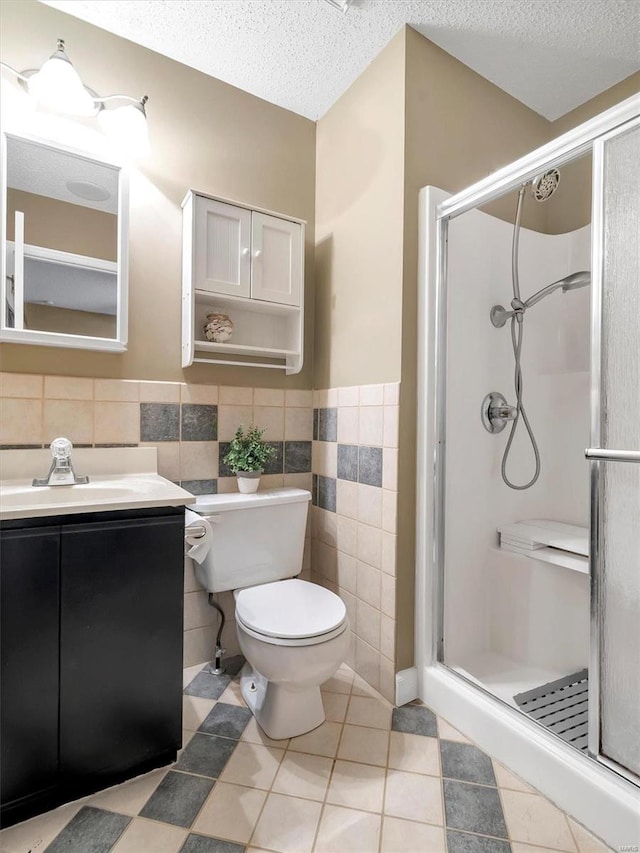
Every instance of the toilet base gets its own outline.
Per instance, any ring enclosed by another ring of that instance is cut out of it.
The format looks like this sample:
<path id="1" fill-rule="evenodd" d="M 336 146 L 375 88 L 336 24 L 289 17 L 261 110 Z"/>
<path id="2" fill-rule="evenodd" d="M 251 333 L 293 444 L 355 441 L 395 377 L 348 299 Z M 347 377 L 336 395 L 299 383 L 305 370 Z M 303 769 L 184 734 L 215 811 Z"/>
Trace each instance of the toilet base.
<path id="1" fill-rule="evenodd" d="M 286 739 L 304 734 L 320 726 L 326 719 L 319 686 L 313 686 L 298 690 L 290 690 L 283 686 L 269 681 L 253 669 L 250 663 L 245 663 L 240 676 L 241 694 L 260 726 L 268 737 L 275 740 Z"/>

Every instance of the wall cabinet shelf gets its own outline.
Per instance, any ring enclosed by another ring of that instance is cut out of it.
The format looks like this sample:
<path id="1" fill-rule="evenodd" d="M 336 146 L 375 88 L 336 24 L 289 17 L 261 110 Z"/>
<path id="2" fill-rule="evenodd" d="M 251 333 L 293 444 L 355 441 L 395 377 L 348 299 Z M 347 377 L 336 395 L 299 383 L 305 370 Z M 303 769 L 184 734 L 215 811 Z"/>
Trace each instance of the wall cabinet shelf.
<path id="1" fill-rule="evenodd" d="M 289 374 L 300 372 L 303 362 L 304 278 L 304 221 L 189 191 L 183 204 L 183 233 L 182 366 L 186 367 L 195 362 L 203 362 L 283 369 Z M 226 313 L 234 324 L 232 338 L 223 344 L 204 340 L 204 328 L 208 313 Z"/>

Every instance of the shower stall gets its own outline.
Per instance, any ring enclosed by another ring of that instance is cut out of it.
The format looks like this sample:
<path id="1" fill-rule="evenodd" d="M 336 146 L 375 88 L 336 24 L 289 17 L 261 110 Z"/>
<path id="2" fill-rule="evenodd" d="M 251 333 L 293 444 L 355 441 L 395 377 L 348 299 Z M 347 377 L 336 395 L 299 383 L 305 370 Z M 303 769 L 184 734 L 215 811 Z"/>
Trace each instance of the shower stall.
<path id="1" fill-rule="evenodd" d="M 640 96 L 633 97 L 455 196 L 429 186 L 421 194 L 418 510 L 416 596 L 416 672 L 401 674 L 417 695 L 613 846 L 640 843 L 640 191 Z"/>

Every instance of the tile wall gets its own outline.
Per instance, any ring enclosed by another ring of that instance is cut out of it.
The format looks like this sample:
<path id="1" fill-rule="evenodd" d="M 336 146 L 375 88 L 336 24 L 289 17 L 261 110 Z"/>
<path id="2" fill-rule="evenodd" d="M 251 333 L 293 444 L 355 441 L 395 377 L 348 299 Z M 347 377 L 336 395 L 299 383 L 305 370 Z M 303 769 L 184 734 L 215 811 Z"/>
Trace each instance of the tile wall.
<path id="1" fill-rule="evenodd" d="M 345 603 L 350 619 L 353 637 L 348 663 L 362 677 L 392 702 L 395 698 L 395 639 L 396 540 L 399 383 L 314 391 L 312 468 L 313 484 L 311 579 L 338 593 Z"/>
<path id="2" fill-rule="evenodd" d="M 276 456 L 261 481 L 261 488 L 289 485 L 311 490 L 312 420 L 312 391 L 265 389 L 175 383 L 65 377 L 0 373 L 0 449 L 46 447 L 56 436 L 65 435 L 77 446 L 153 446 L 157 447 L 159 473 L 195 494 L 236 491 L 236 479 L 221 461 L 238 425 L 254 423 L 265 430 L 265 438 L 275 446 Z M 195 577 L 190 559 L 185 561 L 185 626 L 184 665 L 189 666 L 211 659 L 218 617 Z M 231 654 L 238 651 L 233 613 L 235 609 L 231 592 L 218 596 L 228 618 L 222 642 Z M 302 576 L 310 577 L 310 544 L 307 540 Z"/>

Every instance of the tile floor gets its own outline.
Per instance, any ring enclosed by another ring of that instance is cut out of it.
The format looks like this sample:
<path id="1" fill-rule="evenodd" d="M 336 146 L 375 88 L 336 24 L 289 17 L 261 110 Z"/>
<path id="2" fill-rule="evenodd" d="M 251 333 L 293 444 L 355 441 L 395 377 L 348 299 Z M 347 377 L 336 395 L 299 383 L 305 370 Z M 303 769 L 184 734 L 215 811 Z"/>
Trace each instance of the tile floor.
<path id="1" fill-rule="evenodd" d="M 185 671 L 184 712 L 184 747 L 175 764 L 0 832 L 0 853 L 179 853 L 475 853 L 603 853 L 609 848 L 423 705 L 412 705 L 395 709 L 345 665 L 322 687 L 327 721 L 313 732 L 287 741 L 272 741 L 261 732 L 241 698 L 237 678 L 211 676 L 201 665 Z"/>

